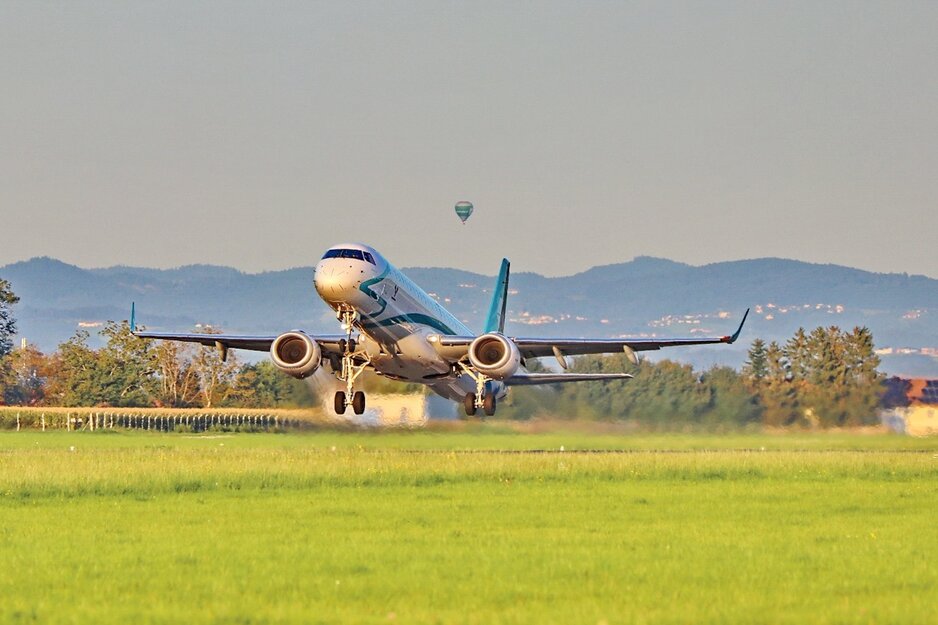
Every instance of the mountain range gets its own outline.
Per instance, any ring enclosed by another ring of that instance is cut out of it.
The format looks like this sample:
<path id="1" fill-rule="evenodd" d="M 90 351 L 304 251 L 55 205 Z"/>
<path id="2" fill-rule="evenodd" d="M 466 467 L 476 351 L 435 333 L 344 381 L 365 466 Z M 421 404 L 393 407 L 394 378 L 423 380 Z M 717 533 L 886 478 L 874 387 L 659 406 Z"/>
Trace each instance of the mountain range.
<path id="1" fill-rule="evenodd" d="M 659 258 L 639 257 L 624 263 L 596 267 L 575 275 L 557 277 L 521 272 L 512 274 L 506 333 L 511 335 L 581 337 L 722 335 L 732 333 L 746 308 L 753 308 L 740 342 L 735 345 L 669 351 L 667 356 L 703 367 L 715 364 L 741 365 L 752 338 L 784 341 L 799 327 L 812 328 L 818 325 L 867 326 L 872 330 L 886 373 L 938 377 L 938 280 L 918 275 L 873 273 L 853 268 L 772 258 L 734 261 L 694 266 Z M 312 266 L 253 274 L 226 267 L 196 264 L 167 270 L 121 266 L 86 270 L 45 256 L 0 267 L 0 277 L 10 281 L 21 301 L 14 310 L 21 336 L 48 352 L 83 327 L 94 333 L 105 321 L 128 319 L 131 303 L 136 301 L 137 323 L 152 330 L 187 331 L 204 324 L 234 333 L 275 333 L 296 328 L 333 334 L 339 330 L 334 315 L 317 297 L 312 284 Z M 402 270 L 471 328 L 480 328 L 487 308 L 494 277 L 454 269 L 416 267 Z"/>

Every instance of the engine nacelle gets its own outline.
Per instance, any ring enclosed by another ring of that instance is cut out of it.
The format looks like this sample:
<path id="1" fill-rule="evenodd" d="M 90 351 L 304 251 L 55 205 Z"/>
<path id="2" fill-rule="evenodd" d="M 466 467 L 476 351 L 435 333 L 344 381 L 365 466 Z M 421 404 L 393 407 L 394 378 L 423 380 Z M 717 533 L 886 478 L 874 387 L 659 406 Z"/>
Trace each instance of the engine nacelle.
<path id="1" fill-rule="evenodd" d="M 270 354 L 274 365 L 287 374 L 298 379 L 303 379 L 313 374 L 320 365 L 321 361 L 321 350 L 318 343 L 301 331 L 292 331 L 281 334 L 271 343 Z"/>
<path id="2" fill-rule="evenodd" d="M 490 333 L 478 337 L 471 343 L 468 352 L 469 360 L 474 368 L 491 379 L 502 380 L 509 378 L 517 371 L 520 366 L 521 357 L 520 352 L 514 342 L 498 333 Z"/>

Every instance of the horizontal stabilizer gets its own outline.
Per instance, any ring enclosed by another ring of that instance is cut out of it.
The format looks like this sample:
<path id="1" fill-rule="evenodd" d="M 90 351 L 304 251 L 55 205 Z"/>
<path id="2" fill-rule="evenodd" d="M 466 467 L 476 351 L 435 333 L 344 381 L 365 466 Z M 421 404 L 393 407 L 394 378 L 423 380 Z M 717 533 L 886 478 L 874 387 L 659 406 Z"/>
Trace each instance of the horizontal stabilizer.
<path id="1" fill-rule="evenodd" d="M 630 374 L 622 373 L 524 373 L 517 374 L 504 381 L 505 385 L 512 386 L 535 385 L 590 381 L 608 381 L 628 379 L 634 377 Z"/>

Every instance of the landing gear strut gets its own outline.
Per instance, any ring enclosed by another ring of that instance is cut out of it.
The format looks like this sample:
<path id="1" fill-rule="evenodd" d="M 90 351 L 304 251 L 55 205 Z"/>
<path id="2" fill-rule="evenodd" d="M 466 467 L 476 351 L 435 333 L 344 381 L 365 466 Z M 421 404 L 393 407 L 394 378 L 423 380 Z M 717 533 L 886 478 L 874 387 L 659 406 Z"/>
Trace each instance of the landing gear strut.
<path id="1" fill-rule="evenodd" d="M 357 341 L 351 337 L 357 315 L 356 311 L 340 310 L 337 315 L 346 333 L 346 338 L 339 341 L 339 348 L 342 353 L 341 360 L 340 367 L 338 378 L 346 382 L 346 391 L 336 391 L 334 405 L 337 414 L 344 414 L 348 406 L 352 406 L 354 413 L 359 416 L 364 413 L 366 405 L 365 394 L 361 391 L 354 391 L 354 384 L 357 379 L 370 364 L 370 360 L 365 352 L 359 349 Z"/>
<path id="2" fill-rule="evenodd" d="M 464 399 L 464 408 L 467 416 L 472 416 L 476 415 L 479 408 L 482 408 L 486 416 L 493 416 L 496 411 L 496 398 L 494 392 L 487 392 L 486 384 L 489 380 L 486 376 L 477 372 L 462 362 L 458 362 L 459 365 L 464 373 L 470 376 L 476 383 L 476 393 L 467 393 Z"/>

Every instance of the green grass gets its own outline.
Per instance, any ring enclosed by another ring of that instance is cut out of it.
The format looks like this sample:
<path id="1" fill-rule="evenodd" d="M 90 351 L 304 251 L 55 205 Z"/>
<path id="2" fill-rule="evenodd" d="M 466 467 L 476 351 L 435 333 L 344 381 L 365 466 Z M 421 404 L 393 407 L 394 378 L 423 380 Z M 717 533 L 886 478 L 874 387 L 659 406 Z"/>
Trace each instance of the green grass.
<path id="1" fill-rule="evenodd" d="M 934 623 L 938 612 L 938 440 L 840 433 L 816 435 L 603 435 L 570 431 L 528 434 L 497 424 L 442 431 L 195 436 L 99 432 L 0 433 L 0 623 L 157 623 L 681 623 L 685 622 L 794 623 Z M 620 450 L 629 453 L 581 453 L 576 450 Z M 550 453 L 498 453 L 541 449 Z"/>

